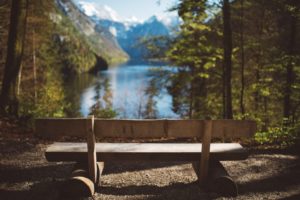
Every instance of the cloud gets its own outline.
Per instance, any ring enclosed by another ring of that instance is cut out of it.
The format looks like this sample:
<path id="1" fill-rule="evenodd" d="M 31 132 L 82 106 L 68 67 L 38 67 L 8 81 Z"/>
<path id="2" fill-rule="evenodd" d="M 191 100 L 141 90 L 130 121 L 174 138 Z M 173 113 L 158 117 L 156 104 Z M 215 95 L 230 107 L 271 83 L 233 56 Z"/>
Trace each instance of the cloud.
<path id="1" fill-rule="evenodd" d="M 79 8 L 88 16 L 95 16 L 99 18 L 100 19 L 105 19 L 115 21 L 121 21 L 121 17 L 117 14 L 117 12 L 108 6 L 106 5 L 100 5 L 96 3 L 83 1 L 79 1 L 78 4 Z"/>

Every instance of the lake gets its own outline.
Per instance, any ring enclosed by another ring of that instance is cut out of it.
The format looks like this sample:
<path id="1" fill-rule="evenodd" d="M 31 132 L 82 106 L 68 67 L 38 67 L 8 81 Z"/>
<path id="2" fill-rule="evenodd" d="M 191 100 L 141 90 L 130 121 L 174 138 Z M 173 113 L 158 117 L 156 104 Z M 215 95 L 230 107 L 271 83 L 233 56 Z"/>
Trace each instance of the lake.
<path id="1" fill-rule="evenodd" d="M 127 118 L 131 119 L 152 118 L 178 118 L 178 115 L 172 111 L 172 98 L 165 87 L 168 83 L 166 77 L 177 71 L 176 68 L 167 65 L 161 62 L 130 61 L 118 65 L 110 66 L 107 70 L 98 72 L 98 75 L 84 74 L 80 75 L 74 79 L 68 81 L 66 85 L 67 99 L 72 105 L 72 109 L 78 114 L 85 116 L 89 115 L 93 106 L 97 105 L 97 109 L 106 109 L 110 108 L 116 112 L 117 114 L 116 118 Z M 70 113 L 71 116 L 76 114 Z"/>

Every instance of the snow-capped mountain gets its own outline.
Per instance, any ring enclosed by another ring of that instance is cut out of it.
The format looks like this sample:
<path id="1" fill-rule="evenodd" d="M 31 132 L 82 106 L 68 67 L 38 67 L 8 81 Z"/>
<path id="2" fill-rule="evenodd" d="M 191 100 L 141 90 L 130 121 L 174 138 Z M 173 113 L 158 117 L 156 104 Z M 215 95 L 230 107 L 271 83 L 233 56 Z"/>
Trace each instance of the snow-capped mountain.
<path id="1" fill-rule="evenodd" d="M 158 36 L 162 36 L 171 37 L 174 31 L 178 30 L 180 22 L 178 15 L 171 14 L 164 16 L 153 16 L 148 19 L 144 21 L 140 21 L 135 17 L 127 18 L 123 18 L 114 10 L 108 6 L 104 5 L 100 5 L 95 3 L 83 1 L 75 1 L 76 4 L 80 11 L 92 20 L 95 24 L 96 30 L 100 32 L 106 30 L 109 34 L 114 36 L 123 50 L 127 52 L 131 58 L 136 58 L 142 56 L 145 52 L 145 47 L 137 48 L 138 44 L 142 38 L 149 38 Z"/>
<path id="2" fill-rule="evenodd" d="M 140 58 L 145 57 L 145 54 L 147 54 L 147 50 L 145 46 L 141 42 L 144 38 L 148 38 L 162 36 L 168 37 L 170 36 L 170 32 L 168 28 L 155 16 L 153 16 L 144 22 L 131 27 L 131 28 L 127 30 L 125 35 L 123 36 L 116 37 L 121 47 L 128 53 L 131 58 Z"/>
<path id="3" fill-rule="evenodd" d="M 113 35 L 113 30 L 107 29 L 100 26 L 96 23 L 96 19 L 101 15 L 97 10 L 87 4 L 85 6 L 85 12 L 83 12 L 82 8 L 78 10 L 78 6 L 71 0 L 55 0 L 58 6 L 65 14 L 70 20 L 73 24 L 76 29 L 83 35 L 89 44 L 96 55 L 105 59 L 109 63 L 111 63 L 128 59 L 128 55 L 123 50 L 120 46 L 114 34 Z M 107 12 L 111 18 L 109 19 L 116 19 L 116 16 L 113 16 L 113 11 L 108 9 Z M 97 17 L 96 14 L 99 14 Z M 93 16 L 95 17 L 93 20 Z"/>
<path id="4" fill-rule="evenodd" d="M 129 18 L 123 18 L 120 16 L 119 16 L 117 12 L 110 7 L 106 5 L 100 5 L 96 3 L 83 1 L 79 1 L 77 4 L 78 8 L 89 17 L 93 19 L 94 20 L 108 20 L 114 22 L 119 22 L 129 24 L 131 24 L 129 25 L 139 23 L 142 21 L 140 21 L 134 16 L 133 16 Z"/>

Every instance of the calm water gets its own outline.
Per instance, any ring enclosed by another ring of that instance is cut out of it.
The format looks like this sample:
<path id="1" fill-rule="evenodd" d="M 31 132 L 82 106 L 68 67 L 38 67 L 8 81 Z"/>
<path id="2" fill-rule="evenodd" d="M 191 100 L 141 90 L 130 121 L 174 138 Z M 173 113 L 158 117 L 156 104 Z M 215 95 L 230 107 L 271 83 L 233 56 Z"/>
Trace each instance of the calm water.
<path id="1" fill-rule="evenodd" d="M 85 74 L 69 82 L 67 91 L 69 91 L 68 97 L 70 102 L 73 102 L 73 109 L 77 110 L 81 115 L 86 116 L 90 113 L 91 107 L 98 102 L 102 108 L 112 107 L 118 114 L 117 118 L 150 118 L 175 118 L 179 117 L 172 111 L 172 98 L 168 93 L 165 87 L 167 83 L 164 78 L 174 72 L 174 68 L 167 66 L 162 63 L 130 62 L 114 66 L 110 66 L 108 70 L 99 72 L 96 76 Z"/>

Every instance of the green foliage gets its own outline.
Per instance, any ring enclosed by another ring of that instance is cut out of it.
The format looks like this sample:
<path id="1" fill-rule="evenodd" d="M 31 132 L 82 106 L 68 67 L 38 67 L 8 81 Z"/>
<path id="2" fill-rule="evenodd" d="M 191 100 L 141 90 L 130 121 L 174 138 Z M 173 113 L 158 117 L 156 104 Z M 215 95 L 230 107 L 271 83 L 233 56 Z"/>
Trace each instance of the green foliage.
<path id="1" fill-rule="evenodd" d="M 171 40 L 169 37 L 170 36 L 157 36 L 153 37 L 147 37 L 140 39 L 140 40 L 137 45 L 137 48 L 146 47 L 147 51 L 146 55 L 146 59 L 151 60 L 165 60 L 166 58 L 166 53 L 170 44 Z"/>
<path id="2" fill-rule="evenodd" d="M 98 102 L 96 103 L 91 107 L 91 111 L 90 111 L 89 115 L 93 115 L 97 118 L 114 118 L 118 115 L 116 111 L 110 107 L 106 108 L 103 108 L 103 107 L 100 101 L 96 101 Z"/>
<path id="3" fill-rule="evenodd" d="M 42 117 L 61 117 L 65 116 L 71 105 L 68 103 L 66 98 L 63 78 L 71 75 L 90 71 L 97 63 L 97 59 L 94 51 L 84 35 L 78 32 L 71 22 L 57 7 L 54 1 L 30 1 L 27 22 L 27 33 L 25 41 L 25 48 L 22 63 L 22 70 L 20 73 L 19 116 L 27 118 Z M 36 71 L 36 77 L 33 76 L 33 71 Z M 33 63 L 33 57 L 35 57 L 35 63 Z M 37 97 L 34 96 L 36 92 Z"/>
<path id="4" fill-rule="evenodd" d="M 58 58 L 60 63 L 61 63 L 62 71 L 68 74 L 72 73 L 77 74 L 90 71 L 96 65 L 97 61 L 96 56 L 94 52 L 84 36 L 73 26 L 71 21 L 65 16 L 58 11 L 57 12 L 52 14 L 54 15 L 61 16 L 61 20 L 56 23 L 55 28 L 52 34 L 52 38 L 53 48 L 55 48 L 57 53 L 56 58 Z"/>
<path id="5" fill-rule="evenodd" d="M 252 119 L 257 122 L 259 131 L 255 138 L 260 143 L 278 143 L 285 142 L 289 143 L 296 138 L 297 127 L 300 117 L 300 56 L 299 14 L 300 6 L 299 2 L 284 0 L 259 1 L 243 0 L 231 1 L 231 20 L 233 37 L 232 74 L 232 99 L 234 119 Z M 205 1 L 181 0 L 175 9 L 184 20 L 177 38 L 170 44 L 170 48 L 167 54 L 168 59 L 177 66 L 177 72 L 170 77 L 168 89 L 173 98 L 173 110 L 184 118 L 203 118 L 208 115 L 213 118 L 222 118 L 224 89 L 223 84 L 223 50 L 222 31 L 223 27 L 222 12 L 214 4 L 211 8 Z M 244 88 L 243 93 L 244 113 L 241 113 L 241 81 L 242 43 L 243 41 L 244 67 Z M 281 125 L 284 117 L 283 110 L 288 106 L 290 111 L 289 125 Z M 290 100 L 286 104 L 287 95 Z M 214 13 L 209 15 L 206 13 Z"/>
<path id="6" fill-rule="evenodd" d="M 47 76 L 47 80 L 46 83 L 43 88 L 39 91 L 39 96 L 36 103 L 35 108 L 35 117 L 63 117 L 64 115 L 64 110 L 67 105 L 66 104 L 64 100 L 65 96 L 64 95 L 64 91 L 62 87 L 62 83 L 61 80 L 57 79 L 57 76 L 55 76 L 55 72 L 50 71 Z"/>
<path id="7" fill-rule="evenodd" d="M 26 93 L 22 93 L 22 95 L 20 98 L 20 112 L 21 116 L 26 116 L 30 118 L 43 117 L 64 117 L 64 110 L 67 106 L 64 100 L 65 100 L 64 91 L 62 87 L 62 81 L 57 78 L 57 74 L 54 70 L 50 70 L 46 75 L 46 81 L 44 85 L 39 90 L 37 99 L 34 99 L 30 94 Z"/>
<path id="8" fill-rule="evenodd" d="M 90 115 L 93 115 L 98 118 L 114 118 L 118 115 L 117 111 L 112 108 L 112 95 L 110 83 L 108 79 L 107 78 L 100 82 L 97 82 L 96 87 L 96 96 L 93 98 L 97 101 L 96 102 L 90 109 Z M 101 95 L 101 90 L 105 91 L 104 92 L 102 96 Z"/>
<path id="9" fill-rule="evenodd" d="M 149 119 L 153 119 L 157 118 L 157 112 L 158 112 L 156 108 L 157 100 L 154 98 L 157 97 L 159 94 L 159 86 L 162 80 L 160 75 L 155 78 L 152 78 L 149 85 L 146 89 L 145 93 L 147 97 L 147 101 L 144 112 L 143 113 L 143 118 Z"/>
<path id="10" fill-rule="evenodd" d="M 209 103 L 207 93 L 208 86 L 207 83 L 212 76 L 212 72 L 216 66 L 216 62 L 218 58 L 219 54 L 218 48 L 215 48 L 211 43 L 210 38 L 213 34 L 212 29 L 209 25 L 207 19 L 207 14 L 205 11 L 207 7 L 206 1 L 194 1 L 191 0 L 187 1 L 181 1 L 177 9 L 183 21 L 178 37 L 173 41 L 167 54 L 168 59 L 181 69 L 178 71 L 177 75 L 172 76 L 170 80 L 173 84 L 168 88 L 173 97 L 173 110 L 183 117 L 187 116 L 190 118 L 198 118 L 213 114 L 207 109 Z"/>
<path id="11" fill-rule="evenodd" d="M 284 146 L 288 146 L 293 145 L 295 140 L 298 139 L 299 139 L 300 134 L 300 124 L 296 124 L 298 125 L 287 126 L 283 125 L 274 127 L 270 127 L 265 131 L 260 131 L 255 134 L 255 141 L 260 144 L 274 144 Z"/>

